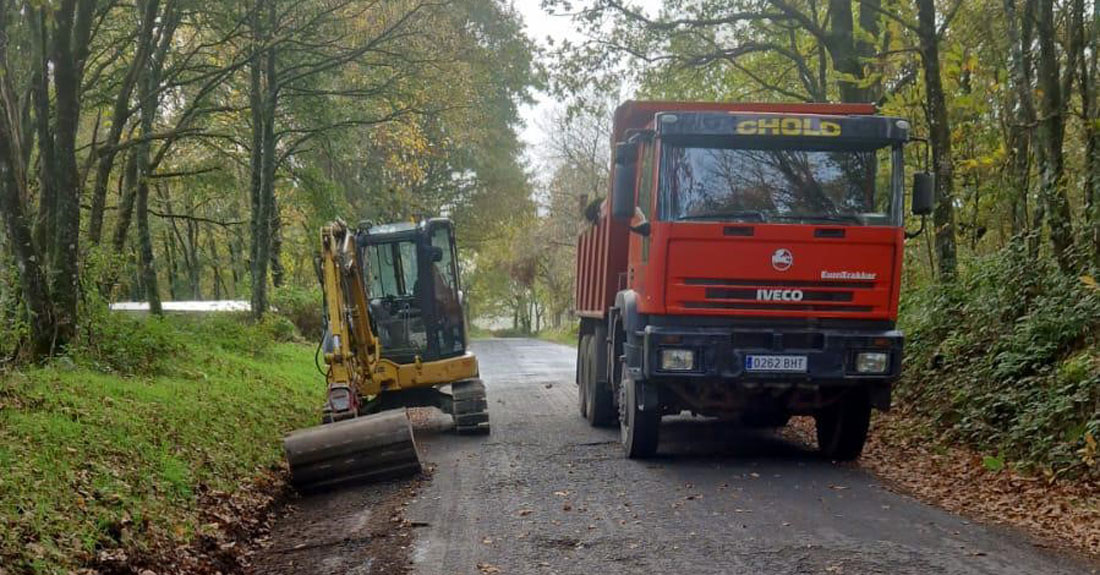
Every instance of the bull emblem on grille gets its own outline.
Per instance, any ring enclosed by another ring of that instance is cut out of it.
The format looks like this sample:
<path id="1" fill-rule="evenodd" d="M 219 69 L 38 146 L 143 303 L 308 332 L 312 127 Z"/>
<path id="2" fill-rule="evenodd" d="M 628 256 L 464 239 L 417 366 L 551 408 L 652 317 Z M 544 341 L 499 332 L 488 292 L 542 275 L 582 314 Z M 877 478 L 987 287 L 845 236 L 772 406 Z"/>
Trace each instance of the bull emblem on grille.
<path id="1" fill-rule="evenodd" d="M 793 264 L 793 255 L 789 249 L 781 248 L 774 252 L 771 258 L 772 267 L 776 270 L 782 272 L 790 268 Z"/>

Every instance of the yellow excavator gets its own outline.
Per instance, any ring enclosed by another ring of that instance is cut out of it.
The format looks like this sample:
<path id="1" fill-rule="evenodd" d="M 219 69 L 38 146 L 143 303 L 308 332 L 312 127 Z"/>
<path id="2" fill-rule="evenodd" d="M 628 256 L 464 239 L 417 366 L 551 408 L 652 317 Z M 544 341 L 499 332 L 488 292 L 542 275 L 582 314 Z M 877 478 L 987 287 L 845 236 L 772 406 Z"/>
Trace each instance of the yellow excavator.
<path id="1" fill-rule="evenodd" d="M 322 286 L 325 330 L 317 355 L 322 355 L 328 390 L 321 425 L 292 432 L 283 439 L 293 485 L 300 490 L 312 491 L 347 482 L 372 480 L 420 471 L 421 467 L 406 407 L 436 407 L 452 416 L 457 433 L 488 434 L 490 430 L 488 407 L 476 357 L 468 351 L 463 296 L 460 286 L 453 223 L 443 217 L 416 222 L 375 225 L 364 223 L 353 229 L 340 220 L 322 228 L 318 272 Z"/>

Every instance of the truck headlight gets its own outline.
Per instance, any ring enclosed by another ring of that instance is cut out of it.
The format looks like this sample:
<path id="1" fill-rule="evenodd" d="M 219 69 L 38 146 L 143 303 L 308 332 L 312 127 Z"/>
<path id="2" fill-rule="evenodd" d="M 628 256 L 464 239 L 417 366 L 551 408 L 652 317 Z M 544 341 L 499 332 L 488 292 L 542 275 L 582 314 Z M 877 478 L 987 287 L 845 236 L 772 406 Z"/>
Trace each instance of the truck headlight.
<path id="1" fill-rule="evenodd" d="M 889 365 L 889 354 L 882 352 L 861 352 L 856 354 L 855 369 L 856 373 L 873 374 L 882 374 L 887 372 Z"/>
<path id="2" fill-rule="evenodd" d="M 689 349 L 666 348 L 661 350 L 660 355 L 660 368 L 664 371 L 689 371 L 695 369 L 694 355 L 694 351 Z"/>

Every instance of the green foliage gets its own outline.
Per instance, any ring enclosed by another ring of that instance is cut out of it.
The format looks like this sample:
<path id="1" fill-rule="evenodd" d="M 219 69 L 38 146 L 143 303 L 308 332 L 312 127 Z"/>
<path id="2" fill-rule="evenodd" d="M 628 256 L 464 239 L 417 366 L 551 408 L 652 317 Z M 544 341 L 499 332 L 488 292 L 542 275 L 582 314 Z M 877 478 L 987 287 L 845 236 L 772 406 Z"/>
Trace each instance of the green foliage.
<path id="1" fill-rule="evenodd" d="M 986 451 L 994 451 L 1025 466 L 1069 472 L 1100 473 L 1094 466 L 1085 465 L 1077 452 L 1084 447 L 1087 434 L 1100 431 L 1100 291 L 1078 278 L 1062 275 L 1050 257 L 1030 258 L 1023 246 L 1013 245 L 998 252 L 968 261 L 955 285 L 925 285 L 906 291 L 900 321 L 907 334 L 906 369 L 898 394 L 905 405 L 934 419 L 950 436 Z"/>
<path id="2" fill-rule="evenodd" d="M 67 350 L 69 357 L 81 366 L 104 373 L 117 373 L 125 375 L 151 375 L 162 373 L 165 367 L 176 359 L 176 355 L 183 349 L 184 339 L 178 330 L 164 319 L 155 317 L 137 317 L 119 313 L 105 313 L 93 322 L 87 322 L 76 340 Z"/>
<path id="3" fill-rule="evenodd" d="M 315 284 L 308 288 L 291 285 L 284 286 L 275 290 L 272 296 L 272 304 L 275 311 L 278 315 L 292 322 L 302 336 L 309 341 L 314 341 L 320 339 L 323 328 L 323 299 L 320 287 Z"/>
<path id="4" fill-rule="evenodd" d="M 0 325 L 4 326 L 0 331 L 0 363 L 17 353 L 21 344 L 30 334 L 29 326 L 26 315 L 26 311 L 19 293 L 14 265 L 4 257 L 0 255 Z"/>
<path id="5" fill-rule="evenodd" d="M 567 326 L 557 329 L 551 329 L 540 331 L 537 335 L 538 338 L 544 340 L 575 347 L 578 342 L 578 335 L 579 323 L 575 322 L 571 322 Z"/>
<path id="6" fill-rule="evenodd" d="M 126 318 L 126 330 L 140 323 L 179 344 L 176 349 L 159 360 L 159 374 L 123 377 L 78 360 L 76 366 L 62 361 L 0 377 L 0 498 L 0 564 L 14 573 L 58 574 L 75 572 L 80 562 L 102 548 L 142 546 L 151 536 L 170 537 L 180 543 L 204 531 L 195 494 L 212 489 L 235 493 L 243 483 L 276 465 L 282 458 L 280 439 L 286 431 L 315 423 L 324 388 L 314 370 L 310 345 L 271 343 L 271 325 L 245 325 L 237 318 L 199 318 L 169 317 L 162 320 Z M 267 343 L 255 348 L 243 343 L 256 337 Z"/>

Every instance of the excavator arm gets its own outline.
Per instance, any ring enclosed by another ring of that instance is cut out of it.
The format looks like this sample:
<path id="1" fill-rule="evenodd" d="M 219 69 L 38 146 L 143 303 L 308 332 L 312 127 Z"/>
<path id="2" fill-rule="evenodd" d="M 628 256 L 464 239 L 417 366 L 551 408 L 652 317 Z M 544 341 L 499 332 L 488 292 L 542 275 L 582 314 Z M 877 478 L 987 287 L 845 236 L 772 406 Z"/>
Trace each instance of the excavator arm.
<path id="1" fill-rule="evenodd" d="M 321 274 L 326 306 L 325 310 L 329 342 L 323 359 L 327 365 L 328 398 L 327 409 L 334 421 L 354 417 L 360 406 L 360 398 L 376 395 L 381 388 L 373 376 L 381 359 L 380 342 L 372 330 L 364 269 L 359 261 L 355 238 L 342 221 L 337 221 L 321 229 Z"/>

